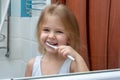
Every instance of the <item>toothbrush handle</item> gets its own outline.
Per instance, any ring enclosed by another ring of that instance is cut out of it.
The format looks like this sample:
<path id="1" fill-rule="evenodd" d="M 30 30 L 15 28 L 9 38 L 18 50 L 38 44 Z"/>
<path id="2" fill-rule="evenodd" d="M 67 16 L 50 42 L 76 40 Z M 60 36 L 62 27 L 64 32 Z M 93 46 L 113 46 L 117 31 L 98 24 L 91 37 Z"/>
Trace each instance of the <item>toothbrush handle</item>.
<path id="1" fill-rule="evenodd" d="M 58 47 L 56 46 L 54 46 L 48 43 L 46 43 L 47 45 L 55 49 Z M 74 61 L 75 60 L 71 55 L 67 55 L 68 58 Z"/>
<path id="2" fill-rule="evenodd" d="M 67 55 L 68 58 L 74 61 L 75 60 L 71 55 Z"/>

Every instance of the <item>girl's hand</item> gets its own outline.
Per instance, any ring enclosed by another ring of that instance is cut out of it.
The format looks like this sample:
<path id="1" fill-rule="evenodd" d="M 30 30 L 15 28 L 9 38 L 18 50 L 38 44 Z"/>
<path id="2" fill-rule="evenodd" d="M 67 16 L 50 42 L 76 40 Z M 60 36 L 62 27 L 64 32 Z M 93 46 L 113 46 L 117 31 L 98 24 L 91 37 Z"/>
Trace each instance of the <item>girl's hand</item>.
<path id="1" fill-rule="evenodd" d="M 66 58 L 68 54 L 69 56 L 70 54 L 73 58 L 74 56 L 75 61 L 72 62 L 70 71 L 72 72 L 76 72 L 89 71 L 89 70 L 84 60 L 80 54 L 79 56 L 79 53 L 72 48 L 73 47 L 62 45 L 64 46 L 60 46 L 57 48 L 58 54 L 59 54 Z"/>
<path id="2" fill-rule="evenodd" d="M 61 46 L 60 46 L 56 49 L 58 50 L 58 54 L 59 54 L 66 58 L 68 56 L 66 55 L 71 55 L 72 57 L 76 57 L 75 56 L 77 53 L 72 47 L 64 45 Z"/>

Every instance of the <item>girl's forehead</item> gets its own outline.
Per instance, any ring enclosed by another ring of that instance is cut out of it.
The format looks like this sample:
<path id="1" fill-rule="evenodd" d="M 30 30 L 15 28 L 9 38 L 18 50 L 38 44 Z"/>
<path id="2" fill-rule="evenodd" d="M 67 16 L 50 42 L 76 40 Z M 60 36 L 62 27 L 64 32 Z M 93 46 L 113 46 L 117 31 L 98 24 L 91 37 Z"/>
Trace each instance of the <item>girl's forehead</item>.
<path id="1" fill-rule="evenodd" d="M 62 21 L 59 17 L 55 16 L 46 16 L 44 20 L 44 21 L 43 25 L 46 26 L 44 25 L 49 26 L 47 25 L 51 26 L 55 26 L 59 28 L 65 28 L 65 27 Z"/>
<path id="2" fill-rule="evenodd" d="M 64 30 L 65 32 L 65 27 L 61 25 L 49 24 L 43 24 L 42 28 L 50 29 L 59 30 Z"/>
<path id="3" fill-rule="evenodd" d="M 46 15 L 44 20 L 46 21 L 44 22 L 50 22 L 55 21 L 53 22 L 61 23 L 62 25 L 62 20 L 60 19 L 61 18 L 56 15 Z"/>

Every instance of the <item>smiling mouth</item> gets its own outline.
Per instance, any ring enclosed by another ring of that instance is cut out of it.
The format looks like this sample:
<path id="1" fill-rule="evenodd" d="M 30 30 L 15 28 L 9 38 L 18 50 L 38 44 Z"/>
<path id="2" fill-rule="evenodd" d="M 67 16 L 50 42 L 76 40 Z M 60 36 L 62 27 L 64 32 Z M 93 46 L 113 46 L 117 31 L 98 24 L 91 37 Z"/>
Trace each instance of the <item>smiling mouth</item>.
<path id="1" fill-rule="evenodd" d="M 57 48 L 57 44 L 50 43 L 46 42 L 46 45 L 52 48 L 56 49 Z"/>
<path id="2" fill-rule="evenodd" d="M 49 42 L 45 42 L 47 43 L 54 46 L 58 46 L 58 43 Z"/>

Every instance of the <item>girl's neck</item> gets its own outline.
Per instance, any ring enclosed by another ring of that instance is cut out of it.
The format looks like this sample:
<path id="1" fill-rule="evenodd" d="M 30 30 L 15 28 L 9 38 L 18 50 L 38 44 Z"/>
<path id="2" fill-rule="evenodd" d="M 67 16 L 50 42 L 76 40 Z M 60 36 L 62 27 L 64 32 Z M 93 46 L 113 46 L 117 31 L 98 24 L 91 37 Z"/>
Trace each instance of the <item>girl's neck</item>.
<path id="1" fill-rule="evenodd" d="M 60 61 L 64 60 L 63 61 L 66 59 L 61 56 L 57 54 L 59 53 L 53 53 L 55 54 L 51 53 L 46 53 L 42 56 L 47 60 L 53 60 L 57 61 L 62 60 Z"/>

